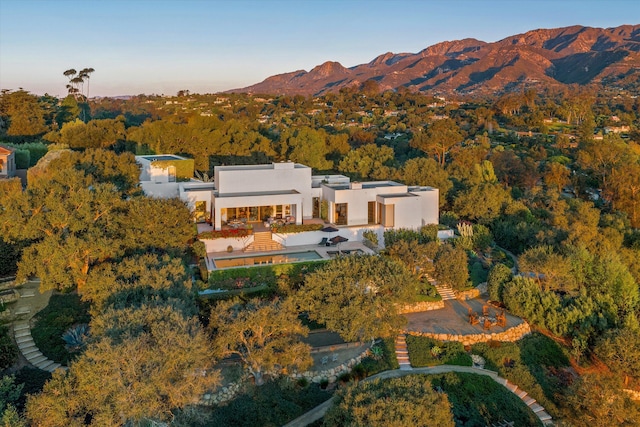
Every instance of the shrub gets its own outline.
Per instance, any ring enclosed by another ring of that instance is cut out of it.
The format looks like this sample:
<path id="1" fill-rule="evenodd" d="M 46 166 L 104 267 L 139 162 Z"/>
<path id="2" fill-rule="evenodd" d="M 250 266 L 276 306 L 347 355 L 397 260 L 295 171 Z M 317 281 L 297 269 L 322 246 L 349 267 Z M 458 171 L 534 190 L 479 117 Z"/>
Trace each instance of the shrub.
<path id="1" fill-rule="evenodd" d="M 198 240 L 192 243 L 192 249 L 195 255 L 200 258 L 205 258 L 207 254 L 206 250 L 206 246 L 204 242 Z"/>
<path id="2" fill-rule="evenodd" d="M 382 371 L 397 369 L 399 368 L 399 366 L 395 352 L 395 344 L 393 338 L 387 338 L 377 344 L 383 351 L 382 357 L 377 359 L 373 357 L 365 357 L 360 364 L 364 369 L 368 377 Z"/>
<path id="3" fill-rule="evenodd" d="M 504 285 L 512 279 L 512 274 L 511 269 L 504 264 L 500 263 L 496 263 L 490 270 L 487 277 L 487 286 L 490 299 L 494 301 L 502 301 L 502 296 Z"/>
<path id="4" fill-rule="evenodd" d="M 18 353 L 17 349 L 9 335 L 9 330 L 5 325 L 0 325 L 0 371 L 12 366 L 17 357 Z"/>
<path id="5" fill-rule="evenodd" d="M 274 225 L 271 226 L 271 231 L 275 233 L 280 233 L 284 234 L 289 233 L 289 234 L 296 233 L 311 231 L 316 231 L 321 230 L 324 226 L 321 224 L 299 224 L 301 225 L 293 224 L 283 225 L 282 226 Z"/>
<path id="6" fill-rule="evenodd" d="M 241 238 L 246 237 L 250 234 L 248 229 L 226 229 L 224 230 L 216 230 L 204 232 L 198 234 L 198 239 L 208 239 L 231 238 Z"/>
<path id="7" fill-rule="evenodd" d="M 363 233 L 363 237 L 370 241 L 370 242 L 376 246 L 380 245 L 379 244 L 378 239 L 378 235 L 375 231 L 371 230 L 365 230 Z"/>
<path id="8" fill-rule="evenodd" d="M 66 347 L 65 342 L 62 337 L 65 331 L 75 324 L 84 323 L 89 323 L 90 319 L 88 312 L 89 304 L 82 302 L 77 294 L 53 294 L 50 299 L 48 305 L 35 316 L 35 324 L 31 331 L 35 343 L 42 353 L 50 359 L 59 363 L 67 364 L 71 360 L 71 356 Z"/>

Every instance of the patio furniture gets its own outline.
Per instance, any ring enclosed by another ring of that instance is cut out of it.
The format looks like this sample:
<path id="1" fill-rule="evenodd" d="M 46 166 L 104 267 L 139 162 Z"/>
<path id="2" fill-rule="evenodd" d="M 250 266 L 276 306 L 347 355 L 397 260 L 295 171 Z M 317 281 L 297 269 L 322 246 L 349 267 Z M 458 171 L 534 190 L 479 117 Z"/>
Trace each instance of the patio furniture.
<path id="1" fill-rule="evenodd" d="M 332 362 L 336 362 L 338 359 L 338 355 L 334 353 L 332 355 Z"/>
<path id="2" fill-rule="evenodd" d="M 489 307 L 488 305 L 484 305 L 482 308 L 482 315 L 485 317 L 489 316 Z"/>
<path id="3" fill-rule="evenodd" d="M 318 245 L 319 246 L 330 246 L 329 239 L 325 237 L 324 237 Z"/>
<path id="4" fill-rule="evenodd" d="M 496 318 L 497 320 L 497 326 L 504 327 L 506 327 L 506 315 L 503 309 L 501 312 L 502 313 L 497 314 Z"/>
<path id="5" fill-rule="evenodd" d="M 321 364 L 324 365 L 326 365 L 328 362 L 328 356 L 323 356 L 321 360 Z"/>
<path id="6" fill-rule="evenodd" d="M 471 325 L 475 325 L 479 323 L 479 319 L 477 314 L 470 309 L 468 310 L 469 322 Z"/>
<path id="7" fill-rule="evenodd" d="M 488 330 L 489 330 L 492 325 L 490 320 L 487 318 L 485 318 L 484 321 L 483 325 L 483 329 Z"/>

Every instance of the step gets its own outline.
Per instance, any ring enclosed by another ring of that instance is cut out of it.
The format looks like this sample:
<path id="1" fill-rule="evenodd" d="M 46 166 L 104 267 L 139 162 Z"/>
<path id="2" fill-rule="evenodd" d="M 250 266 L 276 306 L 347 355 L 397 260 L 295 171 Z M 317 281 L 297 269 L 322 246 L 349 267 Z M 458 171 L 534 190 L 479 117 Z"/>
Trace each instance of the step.
<path id="1" fill-rule="evenodd" d="M 52 363 L 54 364 L 50 366 L 46 369 L 49 370 L 51 372 L 52 372 L 59 368 L 63 368 L 66 369 L 66 367 L 62 367 L 62 365 L 58 363 Z"/>
<path id="2" fill-rule="evenodd" d="M 14 332 L 15 333 L 19 331 L 28 330 L 30 330 L 30 326 L 29 323 L 24 322 L 22 323 L 18 323 L 14 324 L 13 328 Z"/>
<path id="3" fill-rule="evenodd" d="M 530 406 L 534 413 L 538 413 L 544 411 L 544 408 L 540 405 L 536 403 Z"/>
<path id="4" fill-rule="evenodd" d="M 537 402 L 537 401 L 530 396 L 526 396 L 528 397 L 522 398 L 522 401 L 528 406 L 530 406 Z"/>
<path id="5" fill-rule="evenodd" d="M 527 392 L 523 390 L 520 390 L 516 395 L 522 400 L 524 400 L 525 396 L 527 396 Z"/>
<path id="6" fill-rule="evenodd" d="M 41 354 L 36 356 L 28 358 L 26 359 L 32 364 L 38 366 L 38 364 L 48 360 L 49 359 L 45 356 Z"/>
<path id="7" fill-rule="evenodd" d="M 21 290 L 20 293 L 21 298 L 34 297 L 35 295 L 35 291 L 33 290 Z"/>
<path id="8" fill-rule="evenodd" d="M 35 347 L 32 347 L 27 350 L 22 350 L 21 352 L 24 357 L 28 359 L 37 356 L 37 354 L 42 354 L 38 348 L 34 346 Z"/>
<path id="9" fill-rule="evenodd" d="M 30 307 L 24 307 L 20 308 L 15 311 L 15 315 L 20 315 L 29 314 L 31 311 Z"/>
<path id="10" fill-rule="evenodd" d="M 517 386 L 507 381 L 506 387 L 512 392 L 516 392 L 515 391 L 517 388 Z"/>
<path id="11" fill-rule="evenodd" d="M 14 331 L 14 335 L 16 339 L 19 338 L 27 336 L 31 337 L 31 333 L 29 329 L 25 329 L 27 330 Z"/>
<path id="12" fill-rule="evenodd" d="M 551 415 L 550 415 L 545 411 L 541 411 L 536 414 L 540 420 L 544 422 L 547 421 L 551 421 L 552 419 Z"/>
<path id="13" fill-rule="evenodd" d="M 24 343 L 29 342 L 33 342 L 33 339 L 30 333 L 29 335 L 20 337 L 16 337 L 16 342 L 18 345 Z"/>
<path id="14" fill-rule="evenodd" d="M 18 344 L 18 348 L 19 348 L 21 352 L 28 350 L 32 348 L 36 348 L 36 346 L 32 339 L 31 341 L 26 341 Z"/>
<path id="15" fill-rule="evenodd" d="M 46 370 L 52 372 L 52 371 L 48 370 L 56 363 L 48 359 L 45 360 L 37 364 L 35 364 L 39 369 Z"/>

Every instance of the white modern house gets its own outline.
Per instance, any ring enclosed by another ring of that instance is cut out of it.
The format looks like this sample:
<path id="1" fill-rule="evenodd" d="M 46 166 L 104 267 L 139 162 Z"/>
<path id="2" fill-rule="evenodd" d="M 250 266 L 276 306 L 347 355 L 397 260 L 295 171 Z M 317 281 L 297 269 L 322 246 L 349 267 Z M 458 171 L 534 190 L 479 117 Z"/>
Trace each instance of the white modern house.
<path id="1" fill-rule="evenodd" d="M 15 149 L 7 146 L 0 145 L 0 178 L 10 178 L 14 176 L 16 171 L 15 156 Z"/>
<path id="2" fill-rule="evenodd" d="M 417 229 L 428 224 L 437 224 L 439 219 L 438 202 L 438 189 L 430 187 L 412 187 L 392 181 L 354 182 L 344 175 L 313 175 L 311 167 L 291 162 L 285 162 L 257 165 L 215 166 L 213 183 L 193 179 L 193 160 L 171 155 L 137 156 L 136 160 L 141 167 L 140 186 L 148 196 L 164 198 L 178 197 L 193 210 L 196 222 L 209 223 L 214 230 L 245 228 L 253 228 L 253 233 L 245 238 L 211 239 L 205 241 L 208 253 L 220 252 L 231 246 L 233 250 L 254 251 L 269 251 L 283 248 L 316 244 L 328 234 L 318 231 L 308 231 L 300 233 L 271 233 L 270 227 L 272 223 L 302 224 L 306 222 L 322 223 L 321 218 L 339 227 L 341 235 L 351 241 L 361 241 L 365 230 L 375 230 L 381 241 L 384 230 L 395 228 Z"/>

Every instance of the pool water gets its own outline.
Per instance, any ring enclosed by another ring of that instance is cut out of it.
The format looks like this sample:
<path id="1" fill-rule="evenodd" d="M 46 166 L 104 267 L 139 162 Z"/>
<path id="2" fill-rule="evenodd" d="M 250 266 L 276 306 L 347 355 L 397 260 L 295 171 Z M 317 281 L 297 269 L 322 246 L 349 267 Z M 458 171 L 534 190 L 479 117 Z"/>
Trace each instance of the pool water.
<path id="1" fill-rule="evenodd" d="M 270 255 L 248 256 L 229 258 L 215 259 L 214 262 L 216 269 L 220 269 L 251 266 L 275 264 L 319 260 L 324 259 L 315 251 L 304 251 L 306 252 L 283 253 Z"/>

